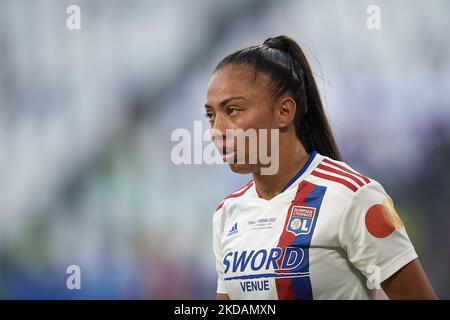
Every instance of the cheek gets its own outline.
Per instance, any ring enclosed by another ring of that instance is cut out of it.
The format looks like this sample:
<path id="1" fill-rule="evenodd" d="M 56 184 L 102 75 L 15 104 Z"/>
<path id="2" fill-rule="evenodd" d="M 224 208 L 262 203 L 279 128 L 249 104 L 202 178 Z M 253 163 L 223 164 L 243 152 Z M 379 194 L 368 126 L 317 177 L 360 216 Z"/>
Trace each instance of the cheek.
<path id="1" fill-rule="evenodd" d="M 260 153 L 259 148 L 265 145 L 265 154 L 271 149 L 272 142 L 271 141 L 271 129 L 276 129 L 275 121 L 271 112 L 267 111 L 262 112 L 259 110 L 255 110 L 255 112 L 249 112 L 244 119 L 244 117 L 240 119 L 241 121 L 238 125 L 240 129 L 247 130 L 252 129 L 256 130 L 256 141 L 254 140 L 250 141 L 248 137 L 246 137 L 245 142 L 245 152 L 248 158 L 249 153 L 254 153 L 257 155 Z M 237 140 L 234 141 L 237 143 Z M 265 129 L 267 130 L 260 130 Z"/>
<path id="2" fill-rule="evenodd" d="M 266 107 L 262 106 L 261 108 L 256 108 L 247 112 L 245 116 L 240 119 L 241 120 L 239 124 L 241 128 L 245 130 L 250 128 L 259 129 L 266 129 L 275 128 L 273 114 Z"/>

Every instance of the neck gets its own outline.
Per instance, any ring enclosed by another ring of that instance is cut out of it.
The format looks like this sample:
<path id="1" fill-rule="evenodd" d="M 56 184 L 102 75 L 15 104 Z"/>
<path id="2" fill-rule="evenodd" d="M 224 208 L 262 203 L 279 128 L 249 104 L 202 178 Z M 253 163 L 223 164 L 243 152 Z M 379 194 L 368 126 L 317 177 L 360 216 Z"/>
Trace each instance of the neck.
<path id="1" fill-rule="evenodd" d="M 309 156 L 300 141 L 296 137 L 287 141 L 279 144 L 288 147 L 284 148 L 280 148 L 279 157 L 279 169 L 277 173 L 273 175 L 262 175 L 259 173 L 254 173 L 253 178 L 257 190 L 260 197 L 264 199 L 269 200 L 279 194 L 286 185 L 305 164 Z M 280 141 L 281 143 L 281 136 Z"/>

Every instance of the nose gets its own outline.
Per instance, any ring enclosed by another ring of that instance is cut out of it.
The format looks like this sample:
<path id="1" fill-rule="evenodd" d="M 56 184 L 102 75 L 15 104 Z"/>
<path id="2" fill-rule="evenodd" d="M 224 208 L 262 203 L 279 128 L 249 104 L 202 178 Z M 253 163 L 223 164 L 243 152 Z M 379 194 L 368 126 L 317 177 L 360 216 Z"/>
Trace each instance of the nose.
<path id="1" fill-rule="evenodd" d="M 223 116 L 219 113 L 218 112 L 215 116 L 214 121 L 212 128 L 212 131 L 214 135 L 219 135 L 219 134 L 225 137 L 225 132 L 227 128 L 227 122 L 224 116 Z"/>
<path id="2" fill-rule="evenodd" d="M 214 118 L 214 122 L 211 129 L 211 136 L 212 140 L 221 153 L 225 153 L 226 141 L 226 130 L 228 125 L 226 117 L 222 115 L 219 113 L 217 113 Z"/>

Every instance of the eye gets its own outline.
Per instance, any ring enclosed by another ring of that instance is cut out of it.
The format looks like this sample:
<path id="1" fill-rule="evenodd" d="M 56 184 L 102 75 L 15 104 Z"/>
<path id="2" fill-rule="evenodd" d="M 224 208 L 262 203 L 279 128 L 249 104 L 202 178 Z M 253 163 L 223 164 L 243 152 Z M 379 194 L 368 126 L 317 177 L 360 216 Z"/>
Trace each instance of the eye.
<path id="1" fill-rule="evenodd" d="M 231 107 L 227 108 L 227 111 L 228 115 L 232 116 L 236 114 L 240 111 L 241 111 L 241 109 L 234 107 Z"/>
<path id="2" fill-rule="evenodd" d="M 205 117 L 208 119 L 209 119 L 210 122 L 213 122 L 214 120 L 214 113 L 210 111 L 208 111 L 205 113 Z"/>

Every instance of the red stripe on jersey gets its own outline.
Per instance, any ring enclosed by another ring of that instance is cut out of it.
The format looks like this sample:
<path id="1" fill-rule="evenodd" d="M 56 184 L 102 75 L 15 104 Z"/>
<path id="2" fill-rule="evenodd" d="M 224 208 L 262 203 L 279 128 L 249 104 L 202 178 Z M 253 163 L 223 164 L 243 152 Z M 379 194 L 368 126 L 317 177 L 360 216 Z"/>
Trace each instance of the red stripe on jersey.
<path id="1" fill-rule="evenodd" d="M 247 190 L 251 188 L 253 184 L 253 180 L 250 180 L 244 187 L 237 190 L 238 192 L 233 193 L 225 197 L 216 209 L 216 211 L 223 207 L 225 200 L 231 198 L 236 198 L 242 196 Z M 242 191 L 239 191 L 240 190 Z"/>
<path id="2" fill-rule="evenodd" d="M 223 199 L 222 201 L 218 206 L 215 211 L 217 211 L 223 207 L 224 201 Z"/>
<path id="3" fill-rule="evenodd" d="M 362 187 L 364 184 L 362 181 L 353 175 L 337 169 L 323 165 L 324 164 L 320 164 L 316 167 L 319 169 L 321 169 L 325 171 L 332 172 L 339 175 L 349 178 L 356 182 L 358 185 Z"/>
<path id="4" fill-rule="evenodd" d="M 298 206 L 305 205 L 309 194 L 314 190 L 314 185 L 306 181 L 303 181 L 299 184 L 296 195 L 289 208 L 287 213 L 283 230 L 280 236 L 279 241 L 277 247 L 284 249 L 289 246 L 295 240 L 296 236 L 292 233 L 287 231 L 287 227 L 289 222 L 290 214 L 291 210 L 294 205 Z M 279 300 L 290 300 L 295 299 L 294 293 L 292 285 L 292 279 L 288 278 L 276 278 L 275 281 Z M 282 257 L 279 257 L 278 263 L 280 266 Z"/>
<path id="5" fill-rule="evenodd" d="M 333 161 L 326 158 L 325 158 L 322 160 L 326 163 L 328 163 L 340 169 L 352 174 L 356 175 L 361 178 L 367 183 L 370 183 L 370 181 L 366 176 L 362 175 L 359 173 L 353 170 L 351 170 Z"/>
<path id="6" fill-rule="evenodd" d="M 359 189 L 356 186 L 346 180 L 342 179 L 338 177 L 333 176 L 322 173 L 321 172 L 313 171 L 311 174 L 318 177 L 328 180 L 332 181 L 337 182 L 344 185 L 353 191 L 355 192 Z"/>

